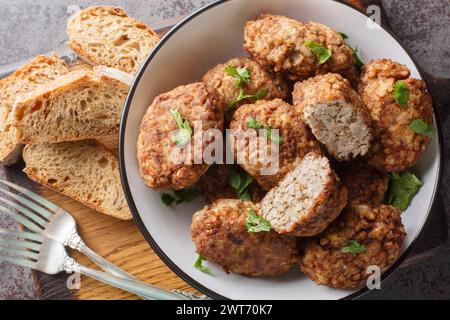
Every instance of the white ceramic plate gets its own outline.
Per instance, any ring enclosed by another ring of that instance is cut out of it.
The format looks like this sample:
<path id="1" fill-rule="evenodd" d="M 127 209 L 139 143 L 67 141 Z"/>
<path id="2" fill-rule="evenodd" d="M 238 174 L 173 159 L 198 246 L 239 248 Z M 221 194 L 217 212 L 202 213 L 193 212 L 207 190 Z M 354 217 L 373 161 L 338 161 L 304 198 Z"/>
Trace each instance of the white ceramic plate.
<path id="1" fill-rule="evenodd" d="M 355 297 L 363 292 L 332 289 L 317 285 L 302 274 L 298 267 L 285 275 L 273 278 L 250 278 L 223 272 L 221 267 L 209 264 L 213 270 L 213 276 L 202 273 L 192 266 L 196 258 L 195 248 L 190 236 L 191 215 L 203 206 L 203 200 L 173 208 L 167 208 L 161 204 L 159 194 L 146 187 L 140 177 L 136 155 L 136 144 L 140 122 L 147 108 L 158 94 L 168 91 L 179 85 L 197 81 L 208 69 L 233 57 L 246 55 L 242 48 L 244 23 L 264 12 L 286 15 L 300 20 L 320 22 L 347 34 L 349 44 L 360 48 L 363 61 L 378 58 L 390 58 L 407 65 L 411 70 L 413 77 L 421 78 L 418 69 L 408 54 L 394 37 L 383 29 L 369 30 L 366 26 L 367 16 L 343 3 L 329 0 L 316 1 L 304 0 L 231 0 L 217 2 L 196 12 L 175 27 L 149 56 L 138 74 L 130 91 L 122 119 L 120 144 L 121 170 L 125 192 L 135 218 L 147 240 L 164 261 L 180 276 L 189 283 L 214 298 L 247 299 L 337 299 Z M 408 235 L 404 242 L 404 253 L 396 265 L 386 272 L 385 276 L 395 269 L 411 248 L 427 220 L 434 198 L 440 171 L 440 155 L 439 140 L 436 136 L 431 142 L 424 155 L 413 170 L 423 181 L 424 185 L 414 199 L 410 207 L 402 216 Z"/>

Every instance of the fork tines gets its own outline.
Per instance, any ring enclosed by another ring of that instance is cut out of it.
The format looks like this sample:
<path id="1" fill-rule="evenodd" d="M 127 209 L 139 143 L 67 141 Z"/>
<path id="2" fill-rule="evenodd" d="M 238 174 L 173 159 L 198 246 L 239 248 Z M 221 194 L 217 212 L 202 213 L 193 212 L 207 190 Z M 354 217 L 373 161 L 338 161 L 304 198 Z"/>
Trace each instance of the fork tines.
<path id="1" fill-rule="evenodd" d="M 26 267 L 31 268 L 35 268 L 39 255 L 42 243 L 44 238 L 40 235 L 34 233 L 18 231 L 13 231 L 0 229 L 0 261 L 6 261 Z"/>
<path id="2" fill-rule="evenodd" d="M 50 219 L 59 208 L 59 207 L 42 197 L 33 192 L 30 191 L 11 182 L 0 179 L 0 211 L 10 216 L 30 230 L 37 232 L 44 230 Z M 8 207 L 13 208 L 18 211 L 16 213 L 4 206 L 10 206 Z M 14 202 L 1 195 L 2 193 L 16 202 Z M 8 187 L 12 190 L 16 192 L 9 192 Z"/>

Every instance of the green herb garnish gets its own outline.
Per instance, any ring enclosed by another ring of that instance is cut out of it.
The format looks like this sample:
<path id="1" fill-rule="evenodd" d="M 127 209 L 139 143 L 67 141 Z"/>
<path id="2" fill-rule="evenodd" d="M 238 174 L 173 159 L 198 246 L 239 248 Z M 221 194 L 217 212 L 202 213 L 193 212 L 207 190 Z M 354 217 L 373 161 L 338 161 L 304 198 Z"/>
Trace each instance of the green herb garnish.
<path id="1" fill-rule="evenodd" d="M 354 64 L 358 71 L 361 72 L 362 66 L 363 68 L 363 63 L 360 58 L 358 54 L 358 48 L 357 46 L 354 50 L 352 47 L 350 47 L 353 52 Z"/>
<path id="2" fill-rule="evenodd" d="M 392 173 L 389 184 L 389 195 L 387 200 L 387 204 L 393 205 L 403 211 L 407 209 L 414 196 L 418 191 L 423 184 L 415 175 L 407 172 L 400 174 L 396 173 Z"/>
<path id="3" fill-rule="evenodd" d="M 237 104 L 244 100 L 249 99 L 251 99 L 255 101 L 263 99 L 267 94 L 268 93 L 267 90 L 263 90 L 258 92 L 254 95 L 250 95 L 245 93 L 243 89 L 241 87 L 239 95 L 227 105 L 226 111 L 229 111 L 235 107 L 236 105 Z"/>
<path id="4" fill-rule="evenodd" d="M 174 204 L 178 205 L 184 203 L 191 202 L 201 194 L 197 189 L 183 189 L 179 190 L 174 190 L 172 195 L 167 193 L 161 195 L 161 200 L 163 204 L 167 206 L 171 206 Z"/>
<path id="5" fill-rule="evenodd" d="M 395 82 L 393 89 L 393 94 L 395 101 L 399 104 L 404 106 L 408 104 L 409 98 L 409 91 L 408 87 L 404 81 L 400 80 L 399 80 Z"/>
<path id="6" fill-rule="evenodd" d="M 410 127 L 415 133 L 427 136 L 431 138 L 436 134 L 436 129 L 431 125 L 427 123 L 420 119 L 415 119 L 410 123 Z"/>
<path id="7" fill-rule="evenodd" d="M 203 256 L 199 254 L 197 259 L 194 264 L 194 267 L 204 273 L 206 273 L 212 275 L 212 270 L 208 267 L 202 265 L 203 261 L 207 261 L 206 260 Z"/>
<path id="8" fill-rule="evenodd" d="M 284 138 L 280 136 L 273 133 L 271 128 L 268 125 L 259 123 L 258 121 L 251 117 L 247 118 L 247 127 L 255 129 L 265 129 L 267 138 L 274 142 L 278 144 L 282 144 L 284 142 Z"/>
<path id="9" fill-rule="evenodd" d="M 226 67 L 225 68 L 225 72 L 236 79 L 236 87 L 241 88 L 242 88 L 247 84 L 250 82 L 250 72 L 248 68 L 241 68 L 232 66 L 228 66 Z"/>
<path id="10" fill-rule="evenodd" d="M 311 49 L 312 51 L 316 56 L 319 64 L 323 64 L 324 63 L 331 58 L 331 54 L 330 51 L 321 44 L 314 41 L 308 40 L 304 42 L 304 45 Z"/>
<path id="11" fill-rule="evenodd" d="M 255 233 L 262 232 L 266 232 L 270 231 L 272 227 L 270 222 L 259 216 L 258 216 L 252 208 L 248 208 L 247 210 L 248 214 L 245 225 L 248 232 Z"/>
<path id="12" fill-rule="evenodd" d="M 236 194 L 241 200 L 246 201 L 250 201 L 251 197 L 248 188 L 251 184 L 253 180 L 252 177 L 245 172 L 241 171 L 238 172 L 234 170 L 230 170 L 229 180 L 229 184 L 235 189 L 236 193 Z"/>
<path id="13" fill-rule="evenodd" d="M 366 252 L 366 250 L 365 246 L 354 240 L 350 240 L 348 243 L 348 245 L 342 248 L 341 251 L 342 253 L 346 253 L 357 254 Z"/>
<path id="14" fill-rule="evenodd" d="M 342 38 L 345 40 L 349 38 L 345 33 L 341 32 L 338 33 L 342 36 Z"/>
<path id="15" fill-rule="evenodd" d="M 192 136 L 192 130 L 190 126 L 188 121 L 183 119 L 181 115 L 178 110 L 174 109 L 171 109 L 170 112 L 177 123 L 179 128 L 179 129 L 176 134 L 173 138 L 173 141 L 178 145 L 183 145 L 187 144 L 190 140 Z"/>

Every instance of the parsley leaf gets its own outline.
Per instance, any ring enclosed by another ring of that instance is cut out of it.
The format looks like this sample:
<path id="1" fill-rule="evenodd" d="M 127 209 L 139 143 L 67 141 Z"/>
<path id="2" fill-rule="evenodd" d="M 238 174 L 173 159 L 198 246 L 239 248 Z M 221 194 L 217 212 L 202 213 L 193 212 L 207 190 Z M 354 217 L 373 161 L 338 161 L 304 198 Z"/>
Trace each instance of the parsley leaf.
<path id="1" fill-rule="evenodd" d="M 342 36 L 342 38 L 345 40 L 349 38 L 345 33 L 341 32 L 338 33 Z"/>
<path id="2" fill-rule="evenodd" d="M 173 138 L 173 141 L 178 145 L 183 145 L 187 144 L 190 140 L 192 136 L 192 130 L 187 120 L 183 120 L 181 115 L 178 110 L 174 109 L 171 109 L 170 112 L 177 123 L 179 128 L 179 129 L 176 134 Z"/>
<path id="3" fill-rule="evenodd" d="M 304 45 L 311 49 L 312 51 L 316 56 L 319 64 L 323 64 L 324 63 L 331 58 L 331 54 L 330 51 L 321 44 L 314 41 L 308 40 L 304 42 Z"/>
<path id="4" fill-rule="evenodd" d="M 236 194 L 241 200 L 246 201 L 250 201 L 251 197 L 248 188 L 251 184 L 253 181 L 252 177 L 246 173 L 242 171 L 238 172 L 234 170 L 230 170 L 229 180 L 229 184 L 235 189 L 236 193 Z"/>
<path id="5" fill-rule="evenodd" d="M 363 63 L 360 58 L 358 54 L 358 48 L 357 46 L 354 50 L 351 46 L 350 48 L 353 52 L 354 64 L 358 71 L 361 72 L 362 66 L 363 68 Z"/>
<path id="6" fill-rule="evenodd" d="M 175 203 L 177 205 L 181 204 L 185 202 L 190 202 L 192 201 L 200 195 L 200 192 L 196 189 L 183 189 L 179 190 L 174 190 L 172 195 L 167 193 L 161 195 L 161 200 L 163 204 L 167 206 L 171 206 Z"/>
<path id="7" fill-rule="evenodd" d="M 431 138 L 436 134 L 436 129 L 431 125 L 427 123 L 420 119 L 414 119 L 410 124 L 410 128 L 411 128 L 413 132 L 427 136 Z"/>
<path id="8" fill-rule="evenodd" d="M 194 264 L 194 267 L 201 271 L 201 272 L 206 273 L 212 275 L 212 270 L 208 267 L 202 265 L 203 261 L 207 261 L 206 260 L 203 256 L 199 254 L 197 259 Z"/>
<path id="9" fill-rule="evenodd" d="M 259 216 L 258 216 L 252 208 L 248 208 L 247 210 L 248 214 L 245 225 L 248 232 L 255 233 L 262 232 L 266 232 L 270 231 L 272 227 L 270 222 Z"/>
<path id="10" fill-rule="evenodd" d="M 226 66 L 225 69 L 226 74 L 235 78 L 236 80 L 236 87 L 241 88 L 242 88 L 247 84 L 250 82 L 250 72 L 248 68 L 242 68 L 231 66 Z"/>
<path id="11" fill-rule="evenodd" d="M 404 106 L 408 104 L 409 98 L 409 90 L 405 82 L 400 80 L 399 80 L 395 82 L 393 89 L 393 94 L 395 101 L 399 104 Z"/>
<path id="12" fill-rule="evenodd" d="M 267 93 L 268 93 L 267 90 L 262 90 L 258 92 L 254 95 L 245 94 L 244 90 L 241 87 L 239 95 L 227 105 L 226 111 L 229 111 L 235 107 L 236 105 L 237 104 L 244 100 L 249 99 L 251 99 L 255 101 L 260 100 L 266 97 Z"/>
<path id="13" fill-rule="evenodd" d="M 268 125 L 259 123 L 258 121 L 251 117 L 247 118 L 247 124 L 246 122 L 247 127 L 255 129 L 265 129 L 267 138 L 274 142 L 278 144 L 282 144 L 284 142 L 284 138 L 280 136 L 273 133 L 271 129 Z"/>
<path id="14" fill-rule="evenodd" d="M 387 203 L 395 206 L 404 212 L 407 209 L 411 201 L 414 196 L 418 191 L 423 184 L 415 175 L 407 172 L 400 174 L 396 173 L 392 173 L 391 178 L 389 184 L 389 195 L 387 201 Z"/>
<path id="15" fill-rule="evenodd" d="M 341 251 L 342 253 L 346 253 L 357 254 L 366 252 L 366 250 L 365 246 L 354 240 L 350 240 L 348 243 L 348 245 L 342 248 Z"/>

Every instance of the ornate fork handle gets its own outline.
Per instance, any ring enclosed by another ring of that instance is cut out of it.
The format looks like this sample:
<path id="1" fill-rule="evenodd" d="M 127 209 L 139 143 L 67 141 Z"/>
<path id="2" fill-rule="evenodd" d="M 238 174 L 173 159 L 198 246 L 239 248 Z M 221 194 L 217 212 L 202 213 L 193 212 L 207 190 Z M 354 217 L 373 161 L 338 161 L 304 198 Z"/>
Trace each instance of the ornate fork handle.
<path id="1" fill-rule="evenodd" d="M 120 268 L 99 255 L 94 251 L 87 246 L 86 245 L 76 231 L 66 240 L 65 244 L 71 248 L 76 250 L 84 254 L 105 271 L 117 277 L 129 280 L 140 283 L 137 279 Z M 172 290 L 167 292 L 166 290 L 167 294 L 171 295 L 171 299 L 192 300 L 202 300 L 209 299 L 205 296 L 198 296 L 193 294 L 180 291 L 176 290 Z M 149 300 L 156 299 L 153 295 L 149 296 L 142 294 L 136 293 L 144 299 Z M 165 292 L 164 289 L 158 289 Z"/>
<path id="2" fill-rule="evenodd" d="M 189 298 L 183 295 L 160 288 L 135 280 L 127 279 L 85 267 L 79 264 L 68 256 L 64 261 L 63 268 L 66 272 L 77 272 L 107 284 L 136 294 L 140 296 L 151 297 L 150 299 L 161 300 L 190 300 Z"/>

